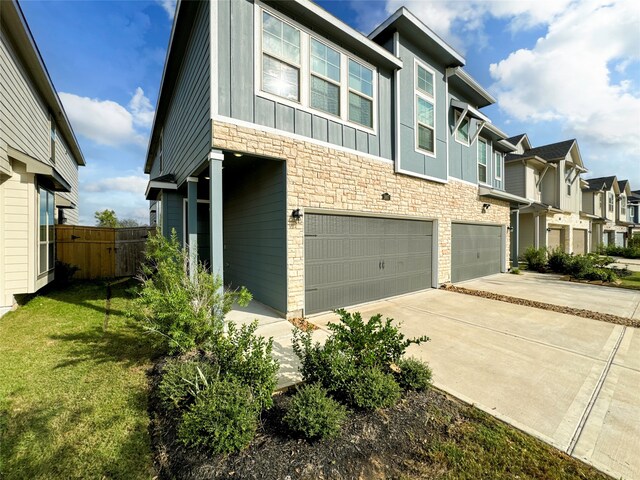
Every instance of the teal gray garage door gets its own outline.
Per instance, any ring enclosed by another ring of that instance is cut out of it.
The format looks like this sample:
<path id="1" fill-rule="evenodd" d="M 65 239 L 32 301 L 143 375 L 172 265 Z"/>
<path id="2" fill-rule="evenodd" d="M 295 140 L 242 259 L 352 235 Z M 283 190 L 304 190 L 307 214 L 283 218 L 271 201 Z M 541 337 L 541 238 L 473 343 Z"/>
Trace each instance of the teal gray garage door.
<path id="1" fill-rule="evenodd" d="M 501 263 L 503 239 L 501 226 L 452 223 L 452 247 L 451 272 L 452 282 L 457 282 L 501 272 Z"/>
<path id="2" fill-rule="evenodd" d="M 318 214 L 306 214 L 304 218 L 305 230 L 305 291 L 306 313 L 310 314 L 428 288 L 432 287 L 432 222 L 394 219 Z"/>

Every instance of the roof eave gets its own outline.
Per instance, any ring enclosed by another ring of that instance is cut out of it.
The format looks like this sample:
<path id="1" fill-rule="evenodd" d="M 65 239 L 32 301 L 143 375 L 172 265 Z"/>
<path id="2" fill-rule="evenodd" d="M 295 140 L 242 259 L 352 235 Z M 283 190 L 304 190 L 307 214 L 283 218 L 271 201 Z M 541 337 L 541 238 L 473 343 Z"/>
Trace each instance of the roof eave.
<path id="1" fill-rule="evenodd" d="M 447 68 L 446 73 L 447 78 L 454 76 L 458 77 L 463 83 L 471 89 L 483 99 L 485 100 L 486 104 L 481 106 L 487 106 L 496 103 L 497 100 L 485 89 L 477 82 L 465 71 L 460 67 L 453 67 Z"/>

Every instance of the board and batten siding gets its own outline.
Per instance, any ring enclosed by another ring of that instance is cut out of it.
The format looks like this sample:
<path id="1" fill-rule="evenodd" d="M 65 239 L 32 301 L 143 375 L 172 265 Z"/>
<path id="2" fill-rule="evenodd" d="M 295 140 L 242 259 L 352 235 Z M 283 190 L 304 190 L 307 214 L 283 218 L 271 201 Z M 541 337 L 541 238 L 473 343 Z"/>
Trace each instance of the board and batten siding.
<path id="1" fill-rule="evenodd" d="M 10 146 L 26 154 L 43 162 L 49 163 L 50 155 L 50 122 L 47 107 L 33 85 L 27 71 L 22 64 L 10 40 L 4 23 L 0 22 L 0 78 L 0 106 L 2 110 L 0 117 L 0 160 L 4 163 L 8 161 L 6 147 Z"/>
<path id="2" fill-rule="evenodd" d="M 446 121 L 448 108 L 444 67 L 432 60 L 428 54 L 405 37 L 400 36 L 399 49 L 399 57 L 403 59 L 404 66 L 399 72 L 399 121 L 400 151 L 399 168 L 404 171 L 447 180 L 447 130 L 448 126 Z M 416 150 L 416 116 L 415 63 L 416 59 L 434 71 L 435 107 L 435 157 L 424 154 Z"/>
<path id="3" fill-rule="evenodd" d="M 211 147 L 210 80 L 210 66 L 209 3 L 199 2 L 190 36 L 180 68 L 163 127 L 163 170 L 152 169 L 155 175 L 174 174 L 179 185 L 205 161 Z M 156 159 L 154 166 L 159 166 Z"/>
<path id="4" fill-rule="evenodd" d="M 246 160 L 236 162 L 232 159 L 225 163 L 223 190 L 224 194 L 223 232 L 224 238 L 224 276 L 225 282 L 235 287 L 246 286 L 255 299 L 283 313 L 287 311 L 287 271 L 286 266 L 287 228 L 285 172 L 285 162 L 258 159 L 254 161 Z"/>
<path id="5" fill-rule="evenodd" d="M 520 162 L 511 162 L 505 164 L 504 175 L 505 173 L 505 190 L 510 193 L 527 198 L 532 198 L 533 191 L 527 192 L 526 183 L 526 167 Z"/>
<path id="6" fill-rule="evenodd" d="M 323 115 L 317 115 L 307 109 L 297 108 L 285 102 L 280 102 L 256 94 L 256 71 L 260 66 L 261 58 L 256 58 L 256 40 L 255 9 L 259 7 L 250 0 L 236 0 L 218 2 L 218 111 L 219 115 L 268 127 L 330 143 L 392 160 L 393 139 L 392 134 L 393 109 L 392 96 L 392 72 L 378 67 L 376 76 L 378 96 L 376 100 L 377 116 L 377 130 L 375 134 L 344 123 L 338 119 L 332 120 Z M 298 18 L 294 21 L 305 22 L 303 18 Z M 287 18 L 283 13 L 277 15 Z M 349 46 L 341 46 L 347 50 Z M 321 38 L 320 34 L 313 34 Z"/>

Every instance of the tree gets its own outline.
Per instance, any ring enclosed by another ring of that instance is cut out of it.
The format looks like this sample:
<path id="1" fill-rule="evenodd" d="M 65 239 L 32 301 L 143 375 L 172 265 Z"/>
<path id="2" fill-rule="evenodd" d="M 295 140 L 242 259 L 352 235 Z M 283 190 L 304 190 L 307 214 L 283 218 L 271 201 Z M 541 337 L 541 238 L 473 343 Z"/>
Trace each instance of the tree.
<path id="1" fill-rule="evenodd" d="M 141 226 L 139 222 L 134 219 L 129 218 L 125 219 L 119 220 L 117 222 L 117 227 L 121 228 L 132 227 L 137 227 Z"/>
<path id="2" fill-rule="evenodd" d="M 96 221 L 96 225 L 100 227 L 107 227 L 114 228 L 118 226 L 118 220 L 114 210 L 106 209 L 102 211 L 96 211 L 94 215 Z"/>

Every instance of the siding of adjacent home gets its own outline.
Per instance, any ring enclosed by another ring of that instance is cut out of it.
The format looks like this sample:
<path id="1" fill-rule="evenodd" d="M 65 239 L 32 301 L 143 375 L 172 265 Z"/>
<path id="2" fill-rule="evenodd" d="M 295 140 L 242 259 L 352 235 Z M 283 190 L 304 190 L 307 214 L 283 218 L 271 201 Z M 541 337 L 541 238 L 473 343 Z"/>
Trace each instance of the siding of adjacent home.
<path id="1" fill-rule="evenodd" d="M 526 167 L 519 162 L 505 165 L 505 182 L 506 190 L 516 195 L 528 198 L 527 195 L 534 192 L 527 192 L 526 183 L 526 174 L 525 176 Z"/>
<path id="2" fill-rule="evenodd" d="M 231 2 L 219 2 L 217 7 L 218 11 L 218 44 L 219 48 L 218 63 L 218 111 L 220 115 L 296 134 L 390 159 L 392 158 L 392 73 L 382 68 L 377 69 L 377 84 L 378 94 L 376 102 L 378 127 L 375 134 L 346 124 L 338 120 L 334 121 L 306 110 L 256 95 L 255 73 L 261 59 L 256 57 L 256 46 L 255 5 L 249 0 L 235 0 Z M 295 21 L 305 22 L 301 17 Z M 286 19 L 287 15 L 277 14 Z M 349 49 L 344 44 L 342 48 Z"/>
<path id="3" fill-rule="evenodd" d="M 209 56 L 210 52 L 209 19 L 209 3 L 199 1 L 189 40 L 176 82 L 174 93 L 171 98 L 164 125 L 163 144 L 163 172 L 154 171 L 158 174 L 174 173 L 179 184 L 199 166 L 206 160 L 211 146 L 210 97 L 210 79 Z"/>

